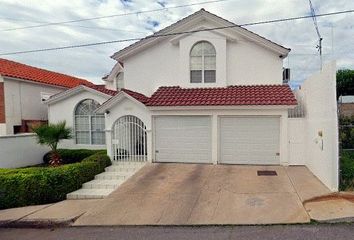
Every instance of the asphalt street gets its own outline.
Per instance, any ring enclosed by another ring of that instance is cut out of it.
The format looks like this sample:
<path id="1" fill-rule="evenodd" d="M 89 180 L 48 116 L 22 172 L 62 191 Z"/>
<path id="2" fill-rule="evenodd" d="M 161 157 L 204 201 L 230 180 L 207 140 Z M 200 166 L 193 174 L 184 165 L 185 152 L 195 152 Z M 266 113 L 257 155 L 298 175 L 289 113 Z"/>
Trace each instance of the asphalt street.
<path id="1" fill-rule="evenodd" d="M 87 240 L 100 239 L 108 240 L 115 239 L 126 239 L 163 240 L 192 240 L 201 239 L 205 240 L 212 239 L 235 239 L 240 240 L 275 239 L 279 240 L 288 239 L 297 239 L 302 240 L 311 239 L 334 239 L 338 240 L 345 239 L 354 239 L 354 224 L 309 224 L 305 225 L 285 225 L 263 226 L 211 226 L 189 227 L 173 227 L 169 226 L 161 227 L 148 227 L 150 226 L 139 227 L 71 227 L 51 229 L 7 228 L 0 228 L 0 240 L 8 240 L 12 239 L 17 240 L 23 239 L 26 240 L 43 239 L 57 240 L 62 239 L 69 240 L 73 239 L 78 240 L 83 239 Z"/>

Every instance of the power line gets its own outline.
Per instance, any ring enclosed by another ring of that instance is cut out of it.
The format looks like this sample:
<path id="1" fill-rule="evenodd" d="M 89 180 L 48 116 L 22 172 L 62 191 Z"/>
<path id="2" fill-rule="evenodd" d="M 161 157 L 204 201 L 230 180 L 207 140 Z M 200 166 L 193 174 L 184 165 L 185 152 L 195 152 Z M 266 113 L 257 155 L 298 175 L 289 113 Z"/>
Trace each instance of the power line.
<path id="1" fill-rule="evenodd" d="M 161 8 L 149 10 L 132 12 L 126 13 L 116 14 L 103 16 L 88 18 L 84 18 L 72 20 L 57 22 L 52 22 L 35 25 L 28 26 L 15 28 L 2 29 L 1 31 L 10 31 L 26 29 L 37 28 L 55 25 L 58 25 L 72 23 L 88 21 L 102 19 L 132 15 L 136 15 L 146 13 L 156 12 L 160 11 L 164 11 L 170 9 L 174 9 L 188 7 L 192 6 L 208 4 L 222 2 L 227 1 L 231 1 L 229 0 L 213 0 L 209 1 L 197 2 L 193 3 L 175 6 Z"/>
<path id="2" fill-rule="evenodd" d="M 31 50 L 11 52 L 5 53 L 0 53 L 0 56 L 22 54 L 26 53 L 43 52 L 48 51 L 68 49 L 84 47 L 102 45 L 117 43 L 129 42 L 134 41 L 138 41 L 144 39 L 156 38 L 163 37 L 174 36 L 184 34 L 188 34 L 200 32 L 204 32 L 208 31 L 225 29 L 232 28 L 248 26 L 253 26 L 257 25 L 274 23 L 281 22 L 297 20 L 302 19 L 312 18 L 314 15 L 307 15 L 303 16 L 278 19 L 247 23 L 236 25 L 236 24 L 228 26 L 219 27 L 187 31 L 173 33 L 159 34 L 155 34 L 142 38 L 132 38 L 116 40 L 91 43 L 75 45 L 63 46 L 59 47 L 47 48 Z M 354 9 L 349 10 L 339 11 L 329 13 L 317 14 L 316 17 L 322 17 L 343 14 L 350 13 L 354 13 Z"/>
<path id="3" fill-rule="evenodd" d="M 104 27 L 90 26 L 80 25 L 67 23 L 67 24 L 62 23 L 64 24 L 57 25 L 63 25 L 66 27 L 75 27 L 91 29 L 105 30 L 110 31 L 125 32 L 140 33 L 145 34 L 148 32 L 136 31 L 122 29 L 108 28 Z M 13 21 L 18 21 L 29 22 L 47 24 L 51 22 L 49 22 L 32 20 L 28 19 L 20 19 L 4 17 L 0 17 L 0 19 L 8 20 Z M 0 30 L 0 31 L 4 31 L 5 30 Z"/>

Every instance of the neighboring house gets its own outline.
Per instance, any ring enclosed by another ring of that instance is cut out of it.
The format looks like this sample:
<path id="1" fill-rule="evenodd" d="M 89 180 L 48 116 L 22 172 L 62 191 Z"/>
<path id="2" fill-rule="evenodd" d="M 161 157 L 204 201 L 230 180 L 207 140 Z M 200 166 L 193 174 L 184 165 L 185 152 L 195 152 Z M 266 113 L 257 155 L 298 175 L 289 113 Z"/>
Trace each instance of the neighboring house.
<path id="1" fill-rule="evenodd" d="M 294 108 L 297 103 L 293 93 L 287 84 L 283 84 L 283 60 L 291 50 L 202 9 L 197 12 L 152 35 L 170 34 L 165 37 L 149 37 L 135 43 L 115 53 L 112 57 L 117 63 L 109 74 L 103 78 L 107 88 L 80 86 L 54 96 L 47 101 L 49 109 L 49 122 L 65 120 L 74 128 L 74 140 L 63 145 L 77 148 L 86 147 L 97 148 L 105 145 L 112 160 L 128 159 L 161 162 L 218 163 L 237 164 L 288 164 L 288 109 Z M 219 28 L 218 30 L 202 31 L 210 28 Z M 185 33 L 175 35 L 176 31 Z"/>
<path id="2" fill-rule="evenodd" d="M 47 116 L 48 112 L 47 106 L 43 103 L 52 95 L 64 91 L 82 84 L 87 85 L 93 85 L 93 84 L 85 80 L 70 76 L 30 66 L 16 62 L 4 59 L 0 59 L 0 136 L 14 134 L 24 132 L 28 132 L 31 124 L 46 122 L 48 118 Z"/>
<path id="3" fill-rule="evenodd" d="M 354 116 L 354 96 L 353 96 L 347 95 L 349 96 L 340 96 L 338 102 L 339 109 L 339 113 L 341 116 L 350 117 Z"/>

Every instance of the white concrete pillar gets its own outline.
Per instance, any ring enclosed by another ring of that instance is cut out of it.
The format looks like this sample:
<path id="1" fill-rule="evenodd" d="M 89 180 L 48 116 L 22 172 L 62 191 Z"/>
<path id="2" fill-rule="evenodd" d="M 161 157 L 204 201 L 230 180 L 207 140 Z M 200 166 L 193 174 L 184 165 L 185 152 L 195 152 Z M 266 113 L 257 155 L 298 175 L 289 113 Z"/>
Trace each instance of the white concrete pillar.
<path id="1" fill-rule="evenodd" d="M 211 139 L 212 147 L 211 151 L 212 153 L 212 162 L 213 164 L 217 164 L 218 162 L 218 116 L 215 114 L 211 116 L 211 135 L 212 133 Z"/>
<path id="2" fill-rule="evenodd" d="M 153 137 L 152 134 L 152 130 L 150 129 L 151 130 L 146 130 L 147 136 L 147 160 L 150 164 L 152 161 L 153 156 L 152 152 L 153 150 L 152 137 Z"/>
<path id="3" fill-rule="evenodd" d="M 280 119 L 280 160 L 280 164 L 284 166 L 288 166 L 289 165 L 288 156 L 289 155 L 288 151 L 289 147 L 288 128 L 288 113 L 284 111 L 281 116 Z"/>
<path id="4" fill-rule="evenodd" d="M 110 129 L 106 129 L 105 132 L 106 142 L 107 154 L 113 162 L 112 142 L 112 130 Z"/>

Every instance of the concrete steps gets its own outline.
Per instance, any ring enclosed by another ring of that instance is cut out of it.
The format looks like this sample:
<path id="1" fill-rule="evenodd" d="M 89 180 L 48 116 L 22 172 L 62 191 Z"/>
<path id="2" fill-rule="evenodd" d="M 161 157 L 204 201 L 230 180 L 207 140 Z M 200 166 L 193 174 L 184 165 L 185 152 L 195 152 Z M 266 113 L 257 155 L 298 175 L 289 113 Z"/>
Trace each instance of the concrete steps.
<path id="1" fill-rule="evenodd" d="M 119 181 L 115 180 L 93 180 L 83 184 L 83 188 L 86 189 L 115 189 L 125 181 L 123 180 Z"/>
<path id="2" fill-rule="evenodd" d="M 135 173 L 142 167 L 145 165 L 145 162 L 120 162 L 114 161 L 111 166 L 105 168 L 105 172 L 99 174 L 95 176 L 95 179 L 90 181 L 83 184 L 82 188 L 71 193 L 67 194 L 67 199 L 94 199 L 103 198 L 107 196 L 117 188 L 131 176 Z"/>

